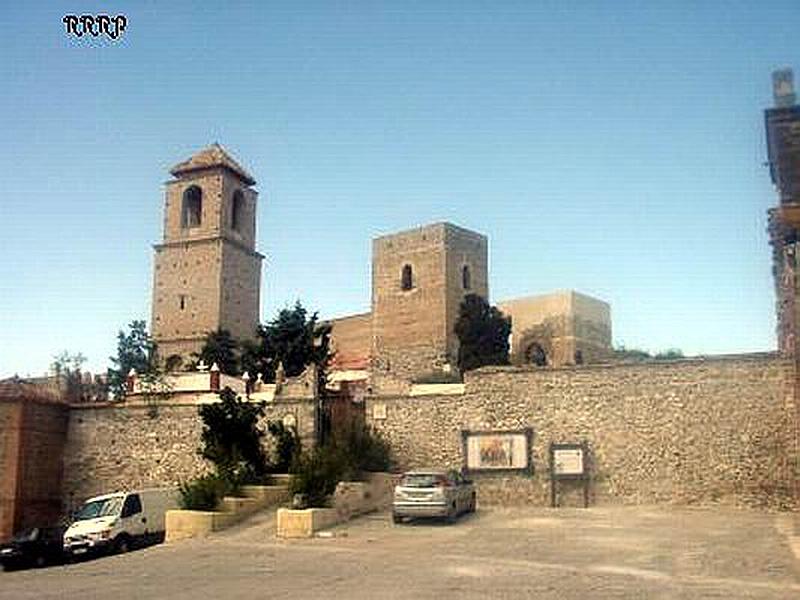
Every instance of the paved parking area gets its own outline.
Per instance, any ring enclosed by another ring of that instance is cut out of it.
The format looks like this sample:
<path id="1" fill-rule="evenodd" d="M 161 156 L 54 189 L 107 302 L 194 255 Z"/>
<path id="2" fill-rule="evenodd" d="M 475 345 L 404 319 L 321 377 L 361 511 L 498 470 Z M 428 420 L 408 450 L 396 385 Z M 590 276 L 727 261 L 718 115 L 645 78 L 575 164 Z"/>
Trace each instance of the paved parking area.
<path id="1" fill-rule="evenodd" d="M 109 598 L 116 600 L 152 598 L 197 599 L 214 597 L 239 599 L 260 598 L 562 598 L 800 598 L 800 566 L 798 542 L 798 515 L 745 512 L 726 509 L 674 509 L 663 507 L 597 507 L 589 509 L 483 509 L 451 526 L 431 522 L 393 526 L 388 514 L 372 514 L 332 530 L 333 537 L 288 541 L 274 539 L 274 514 L 265 512 L 246 523 L 210 538 L 159 546 L 125 555 L 40 570 L 0 573 L 0 599 Z"/>

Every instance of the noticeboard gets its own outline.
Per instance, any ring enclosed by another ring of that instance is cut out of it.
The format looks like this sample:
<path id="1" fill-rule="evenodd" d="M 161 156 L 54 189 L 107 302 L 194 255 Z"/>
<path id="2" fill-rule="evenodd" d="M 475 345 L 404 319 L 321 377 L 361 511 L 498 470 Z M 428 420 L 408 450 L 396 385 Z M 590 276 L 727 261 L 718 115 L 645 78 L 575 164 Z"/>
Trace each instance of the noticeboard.
<path id="1" fill-rule="evenodd" d="M 585 444 L 580 443 L 578 444 L 550 444 L 550 457 L 551 477 L 554 479 L 580 479 L 587 476 L 587 450 Z"/>
<path id="2" fill-rule="evenodd" d="M 588 507 L 590 477 L 588 447 L 586 443 L 550 443 L 550 449 L 551 507 L 557 507 L 557 486 L 557 482 L 576 480 L 583 486 L 584 507 Z"/>

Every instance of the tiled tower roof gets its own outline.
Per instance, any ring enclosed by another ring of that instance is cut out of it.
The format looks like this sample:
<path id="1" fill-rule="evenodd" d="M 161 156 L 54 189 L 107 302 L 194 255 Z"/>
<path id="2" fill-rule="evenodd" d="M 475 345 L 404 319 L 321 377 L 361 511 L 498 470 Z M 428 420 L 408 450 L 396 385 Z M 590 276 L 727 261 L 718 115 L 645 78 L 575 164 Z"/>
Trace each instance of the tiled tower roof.
<path id="1" fill-rule="evenodd" d="M 235 160 L 231 156 L 221 145 L 215 143 L 198 152 L 188 159 L 177 164 L 169 171 L 172 175 L 177 177 L 181 174 L 193 171 L 217 167 L 223 167 L 228 169 L 236 174 L 248 185 L 254 185 L 256 182 L 252 176 Z"/>

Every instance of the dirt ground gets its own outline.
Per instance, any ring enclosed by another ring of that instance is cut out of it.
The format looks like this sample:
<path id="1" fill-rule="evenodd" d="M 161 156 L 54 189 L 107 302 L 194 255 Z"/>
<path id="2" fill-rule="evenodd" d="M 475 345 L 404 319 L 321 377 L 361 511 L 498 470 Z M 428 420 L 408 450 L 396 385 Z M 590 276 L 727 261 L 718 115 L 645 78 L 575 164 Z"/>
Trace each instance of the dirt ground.
<path id="1" fill-rule="evenodd" d="M 275 539 L 274 511 L 260 514 L 245 523 L 209 538 L 158 546 L 124 555 L 58 567 L 0 574 L 0 599 L 94 598 L 133 599 L 266 598 L 560 598 L 800 598 L 800 515 L 713 509 L 678 509 L 663 507 L 596 507 L 588 509 L 483 509 L 451 526 L 434 522 L 393 525 L 387 513 L 369 515 L 329 531 L 330 537 L 287 541 Z"/>

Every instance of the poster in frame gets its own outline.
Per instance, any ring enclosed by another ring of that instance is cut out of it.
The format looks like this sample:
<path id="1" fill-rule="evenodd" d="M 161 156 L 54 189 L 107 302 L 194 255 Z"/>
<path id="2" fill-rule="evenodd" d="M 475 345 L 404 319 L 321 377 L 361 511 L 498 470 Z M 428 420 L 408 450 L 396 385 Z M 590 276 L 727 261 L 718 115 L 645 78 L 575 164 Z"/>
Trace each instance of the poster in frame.
<path id="1" fill-rule="evenodd" d="M 514 472 L 533 474 L 533 466 L 531 455 L 533 432 L 533 428 L 525 428 L 516 430 L 496 430 L 478 431 L 462 430 L 463 459 L 464 469 L 469 473 Z"/>

